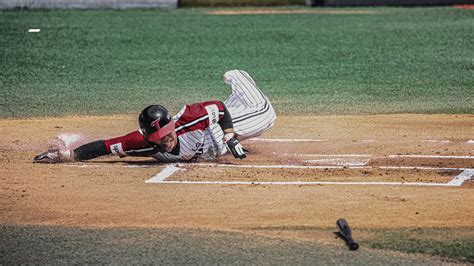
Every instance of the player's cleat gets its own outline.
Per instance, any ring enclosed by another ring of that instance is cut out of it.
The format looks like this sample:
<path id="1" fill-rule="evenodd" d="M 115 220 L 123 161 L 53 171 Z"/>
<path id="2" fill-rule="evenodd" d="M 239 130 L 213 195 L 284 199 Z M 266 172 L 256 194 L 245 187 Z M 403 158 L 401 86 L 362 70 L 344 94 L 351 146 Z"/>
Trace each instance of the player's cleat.
<path id="1" fill-rule="evenodd" d="M 70 151 L 50 150 L 47 151 L 42 153 L 34 157 L 33 162 L 36 163 L 57 163 L 66 162 L 70 156 Z"/>

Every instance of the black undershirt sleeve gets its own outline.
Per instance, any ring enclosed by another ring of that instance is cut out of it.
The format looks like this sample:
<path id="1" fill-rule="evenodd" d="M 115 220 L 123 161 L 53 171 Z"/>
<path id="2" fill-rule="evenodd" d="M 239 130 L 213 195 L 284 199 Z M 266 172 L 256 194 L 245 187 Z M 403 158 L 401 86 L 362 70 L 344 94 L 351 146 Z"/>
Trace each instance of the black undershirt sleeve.
<path id="1" fill-rule="evenodd" d="M 226 106 L 224 104 L 224 115 L 221 120 L 217 123 L 221 126 L 222 130 L 227 130 L 225 129 L 233 128 L 233 124 L 231 115 Z"/>
<path id="2" fill-rule="evenodd" d="M 99 141 L 94 141 L 83 145 L 75 149 L 74 152 L 75 160 L 78 161 L 87 160 L 110 154 L 106 151 L 105 141 L 103 140 L 97 140 Z"/>

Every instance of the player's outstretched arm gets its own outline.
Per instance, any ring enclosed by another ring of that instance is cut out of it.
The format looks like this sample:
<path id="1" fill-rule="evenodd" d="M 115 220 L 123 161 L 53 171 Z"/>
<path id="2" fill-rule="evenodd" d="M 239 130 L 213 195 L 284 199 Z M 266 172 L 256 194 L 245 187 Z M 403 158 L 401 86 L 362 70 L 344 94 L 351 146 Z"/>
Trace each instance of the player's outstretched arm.
<path id="1" fill-rule="evenodd" d="M 145 141 L 143 135 L 137 130 L 122 136 L 110 139 L 93 141 L 80 146 L 74 150 L 66 149 L 57 149 L 48 151 L 40 154 L 33 159 L 34 162 L 41 163 L 58 163 L 78 161 L 84 161 L 111 154 L 117 155 L 121 157 L 130 156 L 134 156 L 147 157 L 156 152 L 155 148 L 151 147 L 150 144 Z"/>
<path id="2" fill-rule="evenodd" d="M 40 154 L 33 158 L 33 162 L 38 163 L 61 163 L 77 161 L 81 161 L 93 159 L 101 156 L 111 154 L 106 148 L 104 140 L 98 140 L 82 145 L 77 148 L 73 150 L 67 149 L 56 149 L 47 151 Z"/>
<path id="3" fill-rule="evenodd" d="M 78 148 L 74 149 L 72 156 L 74 161 L 83 161 L 93 159 L 102 156 L 111 154 L 111 152 L 106 149 L 105 141 L 103 140 L 97 140 L 99 141 L 95 141 L 79 146 Z"/>

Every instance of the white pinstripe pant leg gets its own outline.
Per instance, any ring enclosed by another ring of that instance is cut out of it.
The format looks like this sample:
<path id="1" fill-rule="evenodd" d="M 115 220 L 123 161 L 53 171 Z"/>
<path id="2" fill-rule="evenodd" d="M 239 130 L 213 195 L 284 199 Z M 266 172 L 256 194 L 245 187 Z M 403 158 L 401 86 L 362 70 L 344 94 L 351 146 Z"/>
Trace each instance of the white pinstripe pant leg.
<path id="1" fill-rule="evenodd" d="M 244 140 L 250 138 L 258 136 L 272 127 L 276 119 L 276 115 L 272 106 L 269 100 L 257 86 L 255 82 L 249 74 L 242 70 L 232 70 L 224 73 L 224 82 L 230 86 L 232 90 L 232 95 L 224 102 L 229 111 L 233 119 L 234 129 L 240 140 Z"/>

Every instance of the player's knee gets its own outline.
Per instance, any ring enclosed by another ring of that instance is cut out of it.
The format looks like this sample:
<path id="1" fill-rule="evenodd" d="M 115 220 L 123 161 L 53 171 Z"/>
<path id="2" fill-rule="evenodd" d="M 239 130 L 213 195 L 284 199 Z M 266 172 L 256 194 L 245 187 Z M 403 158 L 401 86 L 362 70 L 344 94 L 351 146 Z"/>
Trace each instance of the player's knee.
<path id="1" fill-rule="evenodd" d="M 231 71 L 227 71 L 223 76 L 224 80 L 225 83 L 230 85 L 234 79 L 235 79 L 238 72 L 238 70 L 229 70 Z"/>

